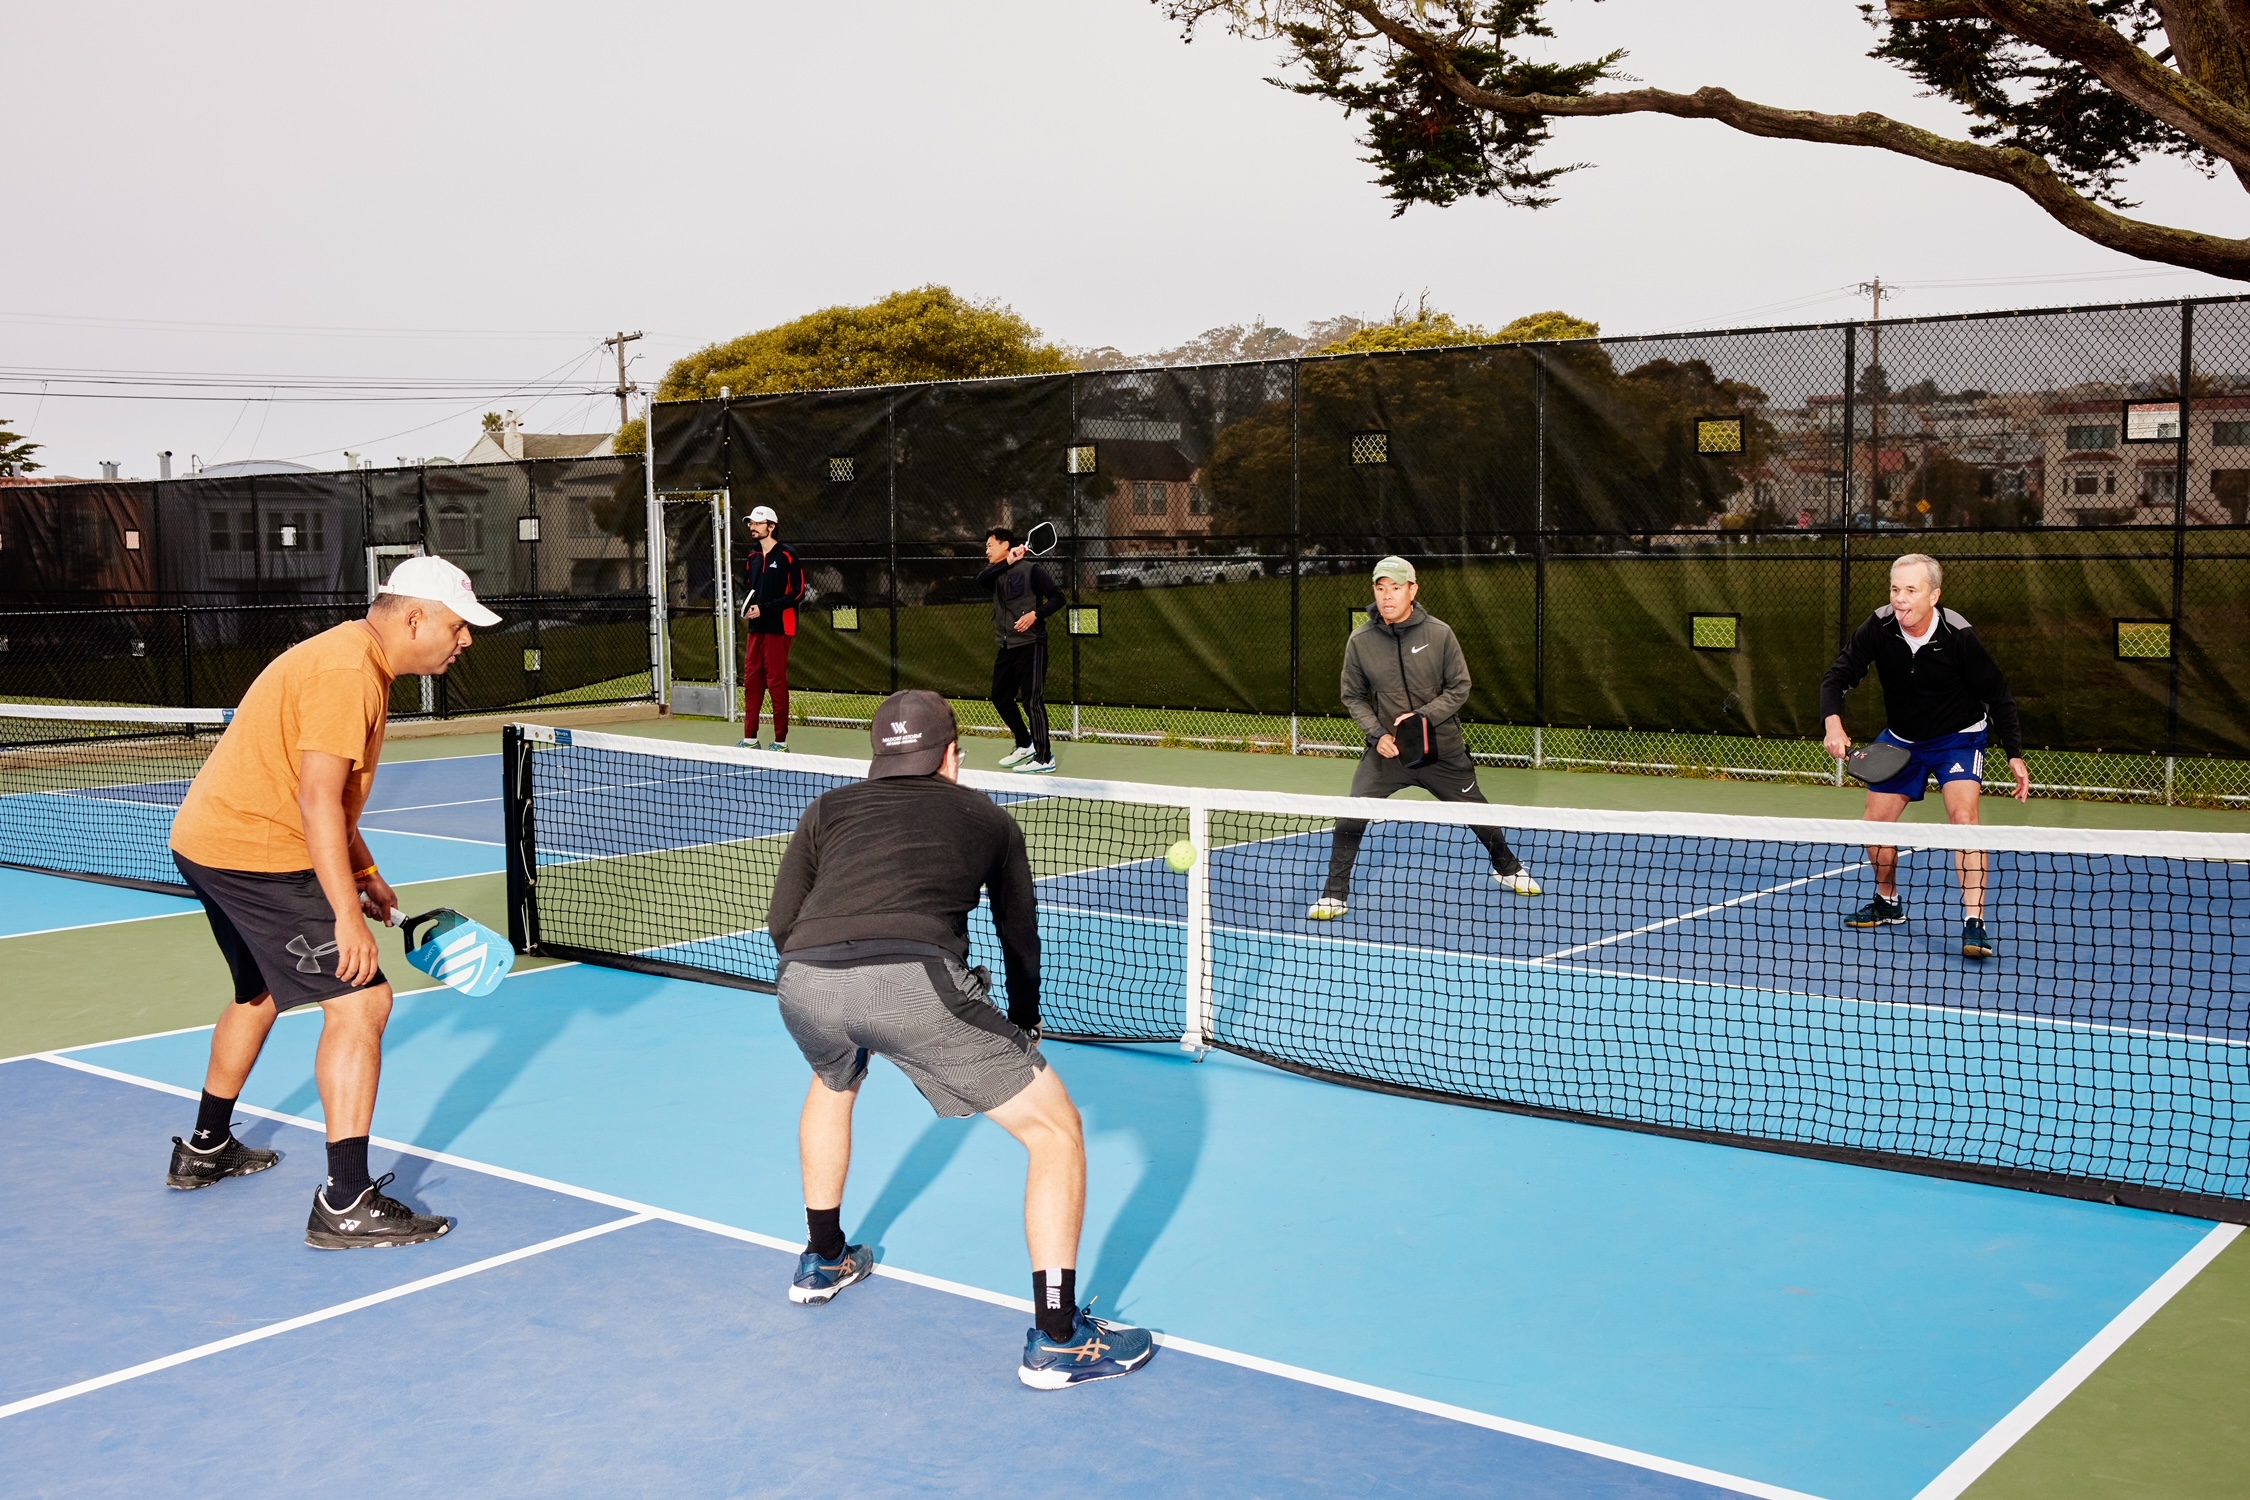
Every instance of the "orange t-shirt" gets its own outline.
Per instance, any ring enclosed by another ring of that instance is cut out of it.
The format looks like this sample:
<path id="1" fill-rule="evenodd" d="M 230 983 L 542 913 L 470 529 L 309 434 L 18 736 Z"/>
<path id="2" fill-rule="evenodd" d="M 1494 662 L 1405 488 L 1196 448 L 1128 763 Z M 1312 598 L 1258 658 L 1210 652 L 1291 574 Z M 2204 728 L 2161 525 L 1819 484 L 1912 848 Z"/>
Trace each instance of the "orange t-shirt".
<path id="1" fill-rule="evenodd" d="M 273 873 L 307 870 L 312 866 L 298 801 L 302 752 L 317 751 L 350 758 L 355 770 L 344 786 L 347 827 L 353 830 L 370 793 L 385 734 L 392 673 L 377 637 L 365 624 L 353 620 L 300 643 L 273 660 L 256 678 L 185 797 L 172 826 L 170 847 L 191 860 L 211 868 Z"/>

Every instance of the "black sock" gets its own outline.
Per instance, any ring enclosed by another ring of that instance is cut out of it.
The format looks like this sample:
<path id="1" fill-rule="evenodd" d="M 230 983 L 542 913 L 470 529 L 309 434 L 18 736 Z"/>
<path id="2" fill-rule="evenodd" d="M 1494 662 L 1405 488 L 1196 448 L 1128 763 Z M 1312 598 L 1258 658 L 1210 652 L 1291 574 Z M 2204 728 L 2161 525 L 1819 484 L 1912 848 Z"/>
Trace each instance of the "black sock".
<path id="1" fill-rule="evenodd" d="M 368 1162 L 369 1139 L 366 1135 L 327 1142 L 328 1174 L 324 1194 L 331 1209 L 346 1208 L 371 1186 Z"/>
<path id="2" fill-rule="evenodd" d="M 231 1116 L 237 1101 L 233 1098 L 220 1098 L 205 1090 L 201 1095 L 195 1130 L 188 1144 L 200 1152 L 210 1152 L 223 1145 L 231 1136 Z"/>
<path id="3" fill-rule="evenodd" d="M 1075 1268 L 1064 1268 L 1057 1270 L 1037 1271 L 1034 1275 L 1034 1312 L 1037 1325 L 1046 1336 L 1057 1343 L 1068 1342 L 1074 1330 L 1077 1311 L 1075 1299 Z"/>
<path id="4" fill-rule="evenodd" d="M 809 1233 L 807 1249 L 825 1261 L 834 1262 L 840 1259 L 847 1248 L 847 1242 L 840 1226 L 840 1209 L 816 1209 L 808 1207 L 806 1211 Z"/>

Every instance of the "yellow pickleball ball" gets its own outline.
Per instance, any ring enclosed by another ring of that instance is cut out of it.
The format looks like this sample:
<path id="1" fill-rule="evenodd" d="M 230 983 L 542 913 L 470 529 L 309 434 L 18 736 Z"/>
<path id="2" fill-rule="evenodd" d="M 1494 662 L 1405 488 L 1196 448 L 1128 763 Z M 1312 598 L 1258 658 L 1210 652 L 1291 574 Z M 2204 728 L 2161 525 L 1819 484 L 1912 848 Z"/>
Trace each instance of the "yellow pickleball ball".
<path id="1" fill-rule="evenodd" d="M 1184 873 L 1194 865 L 1198 856 L 1196 848 L 1192 842 L 1184 839 L 1172 844 L 1166 855 L 1168 866 L 1175 872 Z"/>

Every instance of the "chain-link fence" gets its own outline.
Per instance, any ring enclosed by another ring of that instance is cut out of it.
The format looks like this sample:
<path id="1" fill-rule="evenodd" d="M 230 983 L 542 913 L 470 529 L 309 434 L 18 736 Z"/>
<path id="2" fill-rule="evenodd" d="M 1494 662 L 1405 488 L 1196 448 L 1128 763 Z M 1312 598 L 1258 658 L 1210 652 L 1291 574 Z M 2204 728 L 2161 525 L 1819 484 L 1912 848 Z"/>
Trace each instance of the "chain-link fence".
<path id="1" fill-rule="evenodd" d="M 1422 570 L 1422 602 L 1459 632 L 1477 683 L 1464 716 L 1475 753 L 1497 763 L 1832 780 L 1836 766 L 1819 750 L 1817 683 L 1849 631 L 1885 600 L 1890 561 L 1920 551 L 1945 565 L 1945 603 L 1974 622 L 2014 685 L 2038 785 L 2061 794 L 2250 803 L 2250 299 L 2219 299 L 2002 315 L 1458 349 L 659 403 L 653 422 L 660 492 L 726 494 L 736 569 L 750 557 L 749 511 L 771 504 L 806 568 L 807 596 L 791 674 L 805 706 L 854 721 L 896 686 L 932 686 L 968 706 L 988 691 L 993 622 L 975 582 L 986 527 L 1054 520 L 1064 540 L 1048 563 L 1072 606 L 1053 621 L 1049 699 L 1078 735 L 1303 751 L 1358 750 L 1335 688 L 1344 644 L 1376 558 L 1398 551 Z M 650 697 L 645 476 L 636 458 L 0 489 L 0 692 L 109 701 L 224 704 L 269 654 L 365 600 L 368 576 L 417 546 L 460 562 L 506 618 L 429 701 L 432 712 Z M 718 677 L 713 630 L 672 599 L 673 677 Z M 1879 727 L 1880 695 L 1865 688 L 1848 705 L 1855 738 Z"/>
<path id="2" fill-rule="evenodd" d="M 365 611 L 371 585 L 406 555 L 430 551 L 457 563 L 502 618 L 444 678 L 398 683 L 392 711 L 400 715 L 490 712 L 515 707 L 619 702 L 651 698 L 644 465 L 635 457 L 123 482 L 17 485 L 0 490 L 0 697 L 49 701 L 231 707 L 265 663 L 294 643 Z"/>
<path id="3" fill-rule="evenodd" d="M 823 716 L 856 722 L 891 687 L 932 686 L 967 704 L 988 690 L 991 612 L 973 586 L 985 527 L 1055 520 L 1065 540 L 1051 564 L 1073 607 L 1056 621 L 1048 698 L 1081 736 L 1305 751 L 1360 746 L 1336 699 L 1342 646 L 1376 558 L 1398 551 L 1422 570 L 1422 602 L 1459 632 L 1477 682 L 1465 715 L 1475 753 L 1499 763 L 1832 781 L 1837 767 L 1820 749 L 1817 684 L 1850 630 L 1886 600 L 1890 561 L 1910 551 L 1941 559 L 1947 605 L 1971 619 L 2011 677 L 2040 788 L 2067 795 L 2250 803 L 2250 302 L 2225 299 L 1987 316 L 1444 350 L 667 403 L 655 409 L 659 488 L 727 490 L 739 525 L 753 503 L 775 506 L 812 584 L 793 675 Z M 1857 738 L 1880 727 L 1878 692 L 1853 696 L 1846 721 Z"/>

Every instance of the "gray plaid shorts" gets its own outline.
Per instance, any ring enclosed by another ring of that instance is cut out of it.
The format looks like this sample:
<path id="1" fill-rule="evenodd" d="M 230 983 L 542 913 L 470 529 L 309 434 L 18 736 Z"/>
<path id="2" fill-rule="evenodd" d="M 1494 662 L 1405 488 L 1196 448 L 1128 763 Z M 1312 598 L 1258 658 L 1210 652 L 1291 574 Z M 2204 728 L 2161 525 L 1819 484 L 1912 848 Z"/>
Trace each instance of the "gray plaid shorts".
<path id="1" fill-rule="evenodd" d="M 985 1113 L 1016 1097 L 1046 1065 L 1035 1042 L 990 1001 L 987 971 L 969 969 L 951 957 L 898 956 L 842 965 L 785 960 L 777 986 L 781 1018 L 809 1064 L 830 1090 L 850 1090 L 865 1074 L 870 1054 L 882 1054 L 906 1073 L 941 1118 Z"/>

